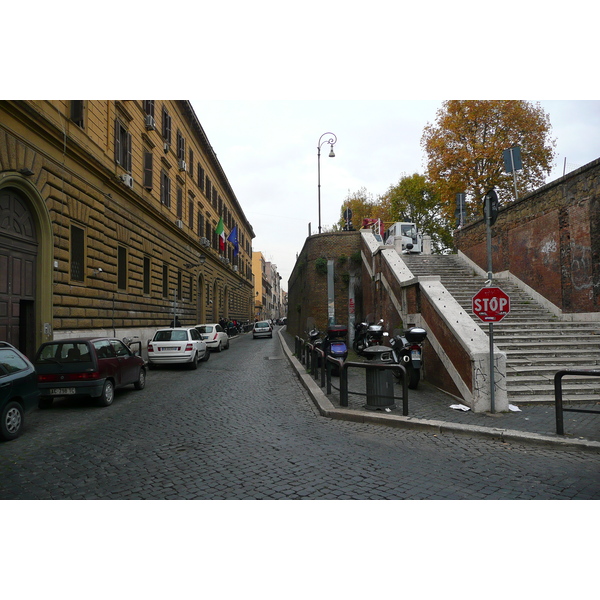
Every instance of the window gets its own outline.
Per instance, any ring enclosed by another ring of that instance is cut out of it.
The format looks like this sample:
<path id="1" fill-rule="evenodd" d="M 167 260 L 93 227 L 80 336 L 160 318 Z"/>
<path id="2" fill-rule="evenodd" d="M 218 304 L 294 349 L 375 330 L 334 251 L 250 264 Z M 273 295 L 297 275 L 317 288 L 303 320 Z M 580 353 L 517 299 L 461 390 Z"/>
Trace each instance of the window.
<path id="1" fill-rule="evenodd" d="M 162 136 L 166 143 L 171 144 L 171 117 L 165 107 L 163 107 L 162 120 Z"/>
<path id="2" fill-rule="evenodd" d="M 193 232 L 194 224 L 194 204 L 192 199 L 188 199 L 188 224 L 190 228 Z"/>
<path id="3" fill-rule="evenodd" d="M 155 104 L 155 100 L 145 100 L 143 101 L 144 113 L 147 115 L 154 117 Z"/>
<path id="4" fill-rule="evenodd" d="M 116 118 L 115 123 L 115 162 L 123 167 L 127 171 L 131 171 L 131 135 L 120 121 Z"/>
<path id="5" fill-rule="evenodd" d="M 127 290 L 127 252 L 126 248 L 122 246 L 118 246 L 117 283 L 117 288 L 123 290 Z"/>
<path id="6" fill-rule="evenodd" d="M 199 238 L 203 236 L 204 228 L 204 217 L 201 211 L 201 207 L 199 204 L 198 208 L 197 219 L 197 226 Z"/>
<path id="7" fill-rule="evenodd" d="M 169 275 L 168 266 L 167 264 L 163 264 L 163 271 L 162 290 L 162 294 L 164 298 L 168 298 L 169 293 L 168 292 Z"/>
<path id="8" fill-rule="evenodd" d="M 181 271 L 178 271 L 177 282 L 177 298 L 181 300 L 182 298 L 182 275 Z"/>
<path id="9" fill-rule="evenodd" d="M 209 201 L 211 200 L 211 181 L 209 177 L 207 175 L 206 180 L 206 196 Z"/>
<path id="10" fill-rule="evenodd" d="M 204 192 L 205 186 L 205 174 L 204 170 L 200 164 L 198 164 L 198 185 L 200 190 Z"/>
<path id="11" fill-rule="evenodd" d="M 153 189 L 153 155 L 151 151 L 144 150 L 144 166 L 143 183 L 143 187 L 149 190 Z"/>
<path id="12" fill-rule="evenodd" d="M 73 122 L 77 125 L 82 128 L 84 127 L 84 100 L 70 100 L 70 117 Z"/>
<path id="13" fill-rule="evenodd" d="M 150 295 L 151 285 L 151 261 L 149 257 L 144 257 L 143 270 L 143 295 Z"/>
<path id="14" fill-rule="evenodd" d="M 71 237 L 70 260 L 70 270 L 71 280 L 83 282 L 85 278 L 84 277 L 85 247 L 85 234 L 84 230 L 74 225 L 71 225 Z"/>
<path id="15" fill-rule="evenodd" d="M 160 192 L 161 196 L 161 203 L 166 206 L 170 208 L 171 204 L 171 198 L 170 200 L 171 190 L 171 183 L 169 178 L 166 172 L 162 170 L 161 175 L 161 188 Z"/>
<path id="16" fill-rule="evenodd" d="M 177 189 L 177 203 L 176 207 L 177 217 L 181 221 L 183 217 L 183 192 L 182 188 L 178 186 Z"/>
<path id="17" fill-rule="evenodd" d="M 190 147 L 189 152 L 189 157 L 188 172 L 189 172 L 192 179 L 193 179 L 193 174 L 194 174 L 193 170 L 194 154 L 192 149 Z"/>
<path id="18" fill-rule="evenodd" d="M 180 161 L 184 161 L 185 159 L 185 140 L 180 131 L 177 131 L 177 156 Z"/>

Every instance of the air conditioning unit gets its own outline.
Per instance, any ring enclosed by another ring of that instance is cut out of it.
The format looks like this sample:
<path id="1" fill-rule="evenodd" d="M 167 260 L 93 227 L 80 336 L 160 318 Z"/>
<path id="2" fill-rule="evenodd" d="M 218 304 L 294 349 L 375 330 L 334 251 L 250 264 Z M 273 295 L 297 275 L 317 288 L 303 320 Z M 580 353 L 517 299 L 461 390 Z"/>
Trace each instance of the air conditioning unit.
<path id="1" fill-rule="evenodd" d="M 153 116 L 151 115 L 146 115 L 145 120 L 145 125 L 147 130 L 154 130 L 155 128 L 155 121 Z"/>
<path id="2" fill-rule="evenodd" d="M 239 267 L 238 265 L 234 265 L 233 268 L 234 272 L 238 272 L 239 271 Z"/>
<path id="3" fill-rule="evenodd" d="M 164 153 L 168 153 L 170 148 L 168 143 L 166 142 L 165 142 L 163 147 Z"/>
<path id="4" fill-rule="evenodd" d="M 181 229 L 183 229 L 183 221 L 181 220 L 176 220 L 176 226 L 180 228 Z"/>
<path id="5" fill-rule="evenodd" d="M 187 166 L 185 160 L 181 160 L 183 159 L 179 160 L 179 170 L 182 171 L 187 171 Z"/>
<path id="6" fill-rule="evenodd" d="M 134 181 L 132 176 L 127 174 L 122 174 L 120 177 L 124 184 L 128 187 L 132 189 L 133 189 L 134 185 Z"/>

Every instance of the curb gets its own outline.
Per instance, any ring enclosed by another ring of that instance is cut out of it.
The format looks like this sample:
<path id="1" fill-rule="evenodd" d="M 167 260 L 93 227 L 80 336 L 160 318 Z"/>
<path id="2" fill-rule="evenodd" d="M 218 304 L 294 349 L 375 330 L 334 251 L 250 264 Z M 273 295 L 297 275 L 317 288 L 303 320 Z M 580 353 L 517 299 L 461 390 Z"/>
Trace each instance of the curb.
<path id="1" fill-rule="evenodd" d="M 468 425 L 437 420 L 422 419 L 389 414 L 364 413 L 349 409 L 335 407 L 312 377 L 293 354 L 282 336 L 282 331 L 278 331 L 280 342 L 288 360 L 294 369 L 300 381 L 310 395 L 321 416 L 358 423 L 368 423 L 408 429 L 432 431 L 442 434 L 446 433 L 475 435 L 499 440 L 505 443 L 509 441 L 537 444 L 550 444 L 564 448 L 573 448 L 600 451 L 600 442 L 585 440 L 563 438 L 540 434 L 507 429 Z"/>

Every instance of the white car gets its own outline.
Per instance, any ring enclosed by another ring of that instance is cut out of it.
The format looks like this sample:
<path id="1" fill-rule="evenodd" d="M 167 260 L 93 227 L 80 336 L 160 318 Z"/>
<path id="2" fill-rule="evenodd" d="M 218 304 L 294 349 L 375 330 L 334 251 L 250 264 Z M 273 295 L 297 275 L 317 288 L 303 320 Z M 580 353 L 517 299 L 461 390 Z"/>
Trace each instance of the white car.
<path id="1" fill-rule="evenodd" d="M 210 350 L 215 350 L 219 352 L 229 348 L 229 337 L 220 324 L 216 323 L 209 324 L 199 324 L 195 326 L 196 330 L 198 331 Z"/>
<path id="2" fill-rule="evenodd" d="M 148 365 L 150 369 L 154 368 L 159 365 L 186 364 L 192 369 L 196 369 L 199 361 L 207 361 L 210 357 L 208 346 L 194 327 L 181 327 L 161 329 L 157 330 L 152 340 L 148 341 Z"/>

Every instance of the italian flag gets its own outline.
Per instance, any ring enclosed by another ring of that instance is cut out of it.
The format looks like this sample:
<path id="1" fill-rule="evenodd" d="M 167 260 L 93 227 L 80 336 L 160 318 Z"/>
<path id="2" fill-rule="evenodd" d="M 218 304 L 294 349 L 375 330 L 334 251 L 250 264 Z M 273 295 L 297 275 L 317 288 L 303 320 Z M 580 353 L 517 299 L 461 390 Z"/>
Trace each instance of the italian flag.
<path id="1" fill-rule="evenodd" d="M 216 228 L 216 233 L 219 238 L 219 250 L 224 252 L 225 248 L 225 240 L 224 225 L 222 217 L 221 217 L 218 224 Z"/>

